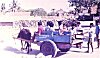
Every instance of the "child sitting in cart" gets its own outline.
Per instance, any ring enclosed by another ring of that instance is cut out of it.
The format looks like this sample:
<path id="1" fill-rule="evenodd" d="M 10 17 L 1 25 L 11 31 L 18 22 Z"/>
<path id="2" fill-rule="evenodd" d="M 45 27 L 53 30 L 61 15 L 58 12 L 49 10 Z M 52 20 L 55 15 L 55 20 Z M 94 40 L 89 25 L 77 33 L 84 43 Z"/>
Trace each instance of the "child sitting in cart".
<path id="1" fill-rule="evenodd" d="M 45 31 L 54 31 L 53 26 L 54 28 L 54 23 L 52 21 L 48 21 L 47 24 L 46 28 L 45 26 Z"/>
<path id="2" fill-rule="evenodd" d="M 43 29 L 42 22 L 38 22 L 38 32 L 35 32 L 33 38 L 32 36 L 33 43 L 35 38 L 35 37 L 41 35 L 41 34 L 44 35 L 51 35 L 52 31 L 54 31 L 53 27 L 54 25 L 52 21 L 48 21 L 47 24 L 48 25 L 44 28 Z M 36 42 L 38 42 L 37 40 Z"/>
<path id="3" fill-rule="evenodd" d="M 60 25 L 60 32 L 59 30 L 60 35 L 63 35 L 64 32 L 70 32 L 70 31 L 65 23 L 64 23 Z"/>
<path id="4" fill-rule="evenodd" d="M 43 33 L 44 29 L 44 28 L 41 21 L 39 21 L 38 24 L 38 31 L 36 32 L 34 32 L 34 34 L 32 38 L 32 41 L 33 43 L 36 35 L 41 35 Z"/>

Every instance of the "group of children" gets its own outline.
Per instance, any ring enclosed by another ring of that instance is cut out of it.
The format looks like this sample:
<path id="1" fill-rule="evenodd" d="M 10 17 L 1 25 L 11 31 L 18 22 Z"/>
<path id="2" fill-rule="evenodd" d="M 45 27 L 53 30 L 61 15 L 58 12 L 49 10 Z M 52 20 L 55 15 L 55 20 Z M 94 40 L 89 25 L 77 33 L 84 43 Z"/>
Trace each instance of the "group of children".
<path id="1" fill-rule="evenodd" d="M 88 34 L 88 37 L 85 38 L 88 39 L 88 44 L 87 42 L 88 50 L 85 52 L 89 52 L 89 43 L 91 45 L 92 51 L 93 53 L 93 43 L 95 38 L 97 41 L 97 48 L 99 48 L 99 29 L 100 29 L 98 24 L 100 23 L 97 21 L 96 20 L 96 25 L 95 25 L 92 23 L 91 22 L 88 30 L 89 31 L 85 32 L 83 32 L 83 36 L 85 39 L 84 34 L 88 33 L 86 34 Z M 82 30 L 84 31 L 84 29 L 82 29 L 81 24 L 80 26 L 80 22 L 78 22 L 77 25 L 73 24 L 72 26 L 72 30 L 71 33 L 73 34 L 71 35 L 77 34 L 77 30 Z M 73 38 L 75 39 L 75 35 L 74 37 L 73 36 L 71 37 Z"/>
<path id="2" fill-rule="evenodd" d="M 99 48 L 99 38 L 98 40 L 99 36 L 99 29 L 98 22 L 96 22 L 96 26 L 95 27 L 93 23 L 90 23 L 90 27 L 88 31 L 89 32 L 85 32 L 88 33 L 89 37 L 88 35 L 88 44 L 87 42 L 88 50 L 85 52 L 89 52 L 89 43 L 91 45 L 92 51 L 93 53 L 93 46 L 94 38 L 98 39 L 97 40 L 97 48 Z M 77 34 L 77 30 L 82 30 L 82 28 L 79 21 L 78 23 L 77 21 L 77 24 L 72 24 L 69 28 L 66 24 L 66 23 L 59 22 L 61 23 L 59 24 L 58 22 L 59 26 L 59 30 L 58 28 L 60 35 L 62 35 L 64 31 L 69 32 L 71 32 L 71 38 L 74 39 L 75 39 L 75 34 Z M 34 32 L 34 34 L 32 38 L 33 41 L 33 43 L 36 35 L 40 35 L 45 31 L 55 31 L 54 27 L 53 29 L 54 25 L 52 21 L 48 21 L 46 27 L 45 25 L 45 29 L 44 26 L 42 24 L 41 20 L 39 23 L 38 21 L 38 31 L 36 32 Z M 97 37 L 94 36 L 95 34 L 96 36 Z M 85 34 L 84 32 L 83 35 Z"/>
<path id="3" fill-rule="evenodd" d="M 95 37 L 97 41 L 97 48 L 99 48 L 99 28 L 98 23 L 99 25 L 98 21 L 96 21 L 96 25 L 95 25 L 92 23 L 90 23 L 90 28 L 89 26 L 88 32 L 83 33 L 83 37 L 85 33 L 88 33 L 88 38 L 87 36 L 88 40 L 88 44 L 87 42 L 88 50 L 85 52 L 89 52 L 89 43 L 91 45 L 92 51 L 93 53 L 93 44 Z M 71 27 L 66 26 L 66 23 L 60 23 L 59 27 L 59 31 L 60 35 L 62 35 L 64 31 L 69 32 L 71 32 L 72 38 L 73 39 L 75 39 L 75 34 L 77 34 L 77 30 L 83 30 L 81 26 L 80 22 L 75 23 L 77 24 L 72 24 Z M 47 25 L 45 29 L 46 29 L 50 28 L 53 32 L 55 30 L 53 28 L 54 24 L 50 21 L 46 23 L 48 24 Z M 42 25 L 43 24 L 39 25 L 38 30 L 38 31 L 40 34 L 43 30 L 43 28 L 40 28 Z M 94 36 L 95 35 L 97 36 Z"/>

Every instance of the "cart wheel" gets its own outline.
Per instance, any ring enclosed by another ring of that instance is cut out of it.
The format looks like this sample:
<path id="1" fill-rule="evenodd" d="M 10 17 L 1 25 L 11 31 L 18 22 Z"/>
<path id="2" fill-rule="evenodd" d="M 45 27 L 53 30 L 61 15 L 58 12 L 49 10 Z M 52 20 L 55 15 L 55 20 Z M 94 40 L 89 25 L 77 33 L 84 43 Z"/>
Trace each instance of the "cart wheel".
<path id="1" fill-rule="evenodd" d="M 43 41 L 45 42 L 41 43 L 40 50 L 45 56 L 50 55 L 52 55 L 52 57 L 55 57 L 57 53 L 57 49 L 56 45 L 53 41 L 49 40 L 50 41 Z"/>

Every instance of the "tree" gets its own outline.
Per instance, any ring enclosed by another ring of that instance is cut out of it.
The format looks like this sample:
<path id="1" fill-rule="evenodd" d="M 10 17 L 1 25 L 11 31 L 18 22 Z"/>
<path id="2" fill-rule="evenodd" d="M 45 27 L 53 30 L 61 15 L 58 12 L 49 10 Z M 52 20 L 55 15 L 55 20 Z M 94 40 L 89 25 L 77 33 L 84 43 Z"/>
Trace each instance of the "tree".
<path id="1" fill-rule="evenodd" d="M 51 9 L 51 12 L 47 14 L 49 15 L 47 16 L 55 16 L 56 14 L 55 9 Z"/>
<path id="2" fill-rule="evenodd" d="M 2 13 L 5 9 L 5 3 L 2 3 L 1 7 L 1 11 Z"/>
<path id="3" fill-rule="evenodd" d="M 47 12 L 42 8 L 39 8 L 32 10 L 30 14 L 30 16 L 46 16 L 47 14 Z"/>
<path id="4" fill-rule="evenodd" d="M 11 4 L 9 4 L 10 9 L 7 11 L 11 11 L 14 12 L 20 10 L 21 8 L 19 5 L 18 1 L 14 0 L 13 0 Z"/>

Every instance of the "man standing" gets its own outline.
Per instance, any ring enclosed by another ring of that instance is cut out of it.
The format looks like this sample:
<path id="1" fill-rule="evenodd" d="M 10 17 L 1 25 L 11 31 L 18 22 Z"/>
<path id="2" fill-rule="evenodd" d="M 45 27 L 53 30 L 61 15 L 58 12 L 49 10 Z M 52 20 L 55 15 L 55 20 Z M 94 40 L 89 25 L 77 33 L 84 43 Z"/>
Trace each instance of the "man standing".
<path id="1" fill-rule="evenodd" d="M 96 21 L 96 28 L 95 32 L 97 41 L 97 48 L 99 48 L 99 30 L 98 21 Z"/>

